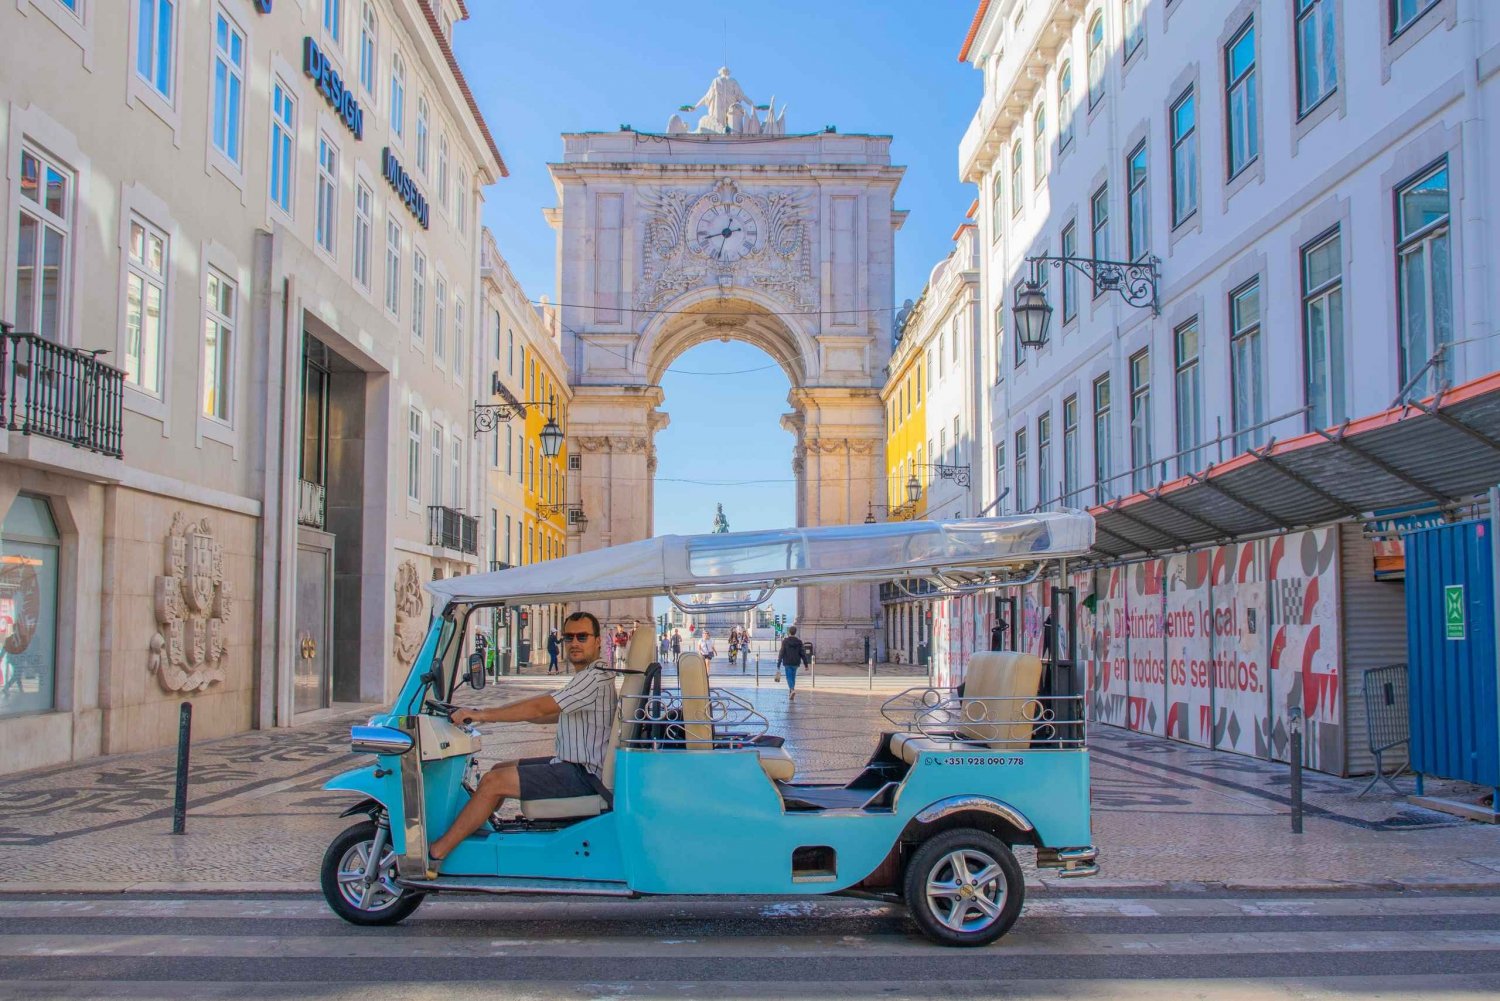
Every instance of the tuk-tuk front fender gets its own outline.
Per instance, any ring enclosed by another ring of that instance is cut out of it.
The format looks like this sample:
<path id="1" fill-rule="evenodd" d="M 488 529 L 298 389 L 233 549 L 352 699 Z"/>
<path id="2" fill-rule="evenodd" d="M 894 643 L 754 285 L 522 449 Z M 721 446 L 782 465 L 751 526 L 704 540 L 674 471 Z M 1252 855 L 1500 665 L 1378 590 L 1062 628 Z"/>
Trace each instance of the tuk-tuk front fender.
<path id="1" fill-rule="evenodd" d="M 343 773 L 329 780 L 322 788 L 329 791 L 347 791 L 363 795 L 364 799 L 339 815 L 345 818 L 361 812 L 373 815 L 375 810 L 384 810 L 389 816 L 392 798 L 399 791 L 386 781 L 391 770 L 381 768 L 376 764 Z"/>

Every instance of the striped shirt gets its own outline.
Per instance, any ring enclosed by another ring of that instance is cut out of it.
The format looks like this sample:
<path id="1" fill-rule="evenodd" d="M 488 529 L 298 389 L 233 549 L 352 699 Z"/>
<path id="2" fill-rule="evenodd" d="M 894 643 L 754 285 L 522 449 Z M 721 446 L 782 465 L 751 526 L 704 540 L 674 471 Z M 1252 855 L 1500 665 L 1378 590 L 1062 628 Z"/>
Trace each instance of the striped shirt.
<path id="1" fill-rule="evenodd" d="M 589 668 L 576 672 L 566 685 L 551 695 L 560 707 L 554 762 L 572 762 L 580 764 L 597 777 L 601 774 L 614 723 L 618 700 L 614 676 L 606 671 L 604 660 L 597 660 Z"/>

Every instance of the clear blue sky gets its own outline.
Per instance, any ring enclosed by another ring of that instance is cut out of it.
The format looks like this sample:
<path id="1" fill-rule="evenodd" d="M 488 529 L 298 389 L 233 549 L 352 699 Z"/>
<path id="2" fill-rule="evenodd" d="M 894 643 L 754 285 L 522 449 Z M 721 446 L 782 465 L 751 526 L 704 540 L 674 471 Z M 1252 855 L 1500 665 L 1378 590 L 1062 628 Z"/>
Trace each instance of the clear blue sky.
<path id="1" fill-rule="evenodd" d="M 907 169 L 895 203 L 911 213 L 896 242 L 896 301 L 917 297 L 933 265 L 951 250 L 951 236 L 975 194 L 957 179 L 957 145 L 981 95 L 981 76 L 955 58 L 975 8 L 975 0 L 863 0 L 856 2 L 770 0 L 751 5 L 660 0 L 586 0 L 567 4 L 492 0 L 468 0 L 472 18 L 456 30 L 456 51 L 512 175 L 487 190 L 484 218 L 517 277 L 532 297 L 556 296 L 556 242 L 540 212 L 556 202 L 546 163 L 561 159 L 561 132 L 613 130 L 625 122 L 643 131 L 662 131 L 677 106 L 697 100 L 724 61 L 727 22 L 728 66 L 752 100 L 786 105 L 789 132 L 822 129 L 893 135 L 892 160 Z M 733 530 L 793 525 L 792 438 L 778 426 L 789 387 L 785 375 L 763 353 L 744 344 L 714 342 L 684 353 L 662 381 L 672 425 L 658 435 L 657 533 L 709 532 L 716 502 L 722 502 Z M 731 486 L 682 482 L 756 482 Z"/>

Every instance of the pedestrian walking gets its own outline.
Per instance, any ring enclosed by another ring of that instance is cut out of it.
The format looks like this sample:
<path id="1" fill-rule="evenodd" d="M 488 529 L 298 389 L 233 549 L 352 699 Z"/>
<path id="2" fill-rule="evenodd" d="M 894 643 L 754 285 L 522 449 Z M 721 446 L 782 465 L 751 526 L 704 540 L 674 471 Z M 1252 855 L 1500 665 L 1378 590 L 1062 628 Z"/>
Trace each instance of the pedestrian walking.
<path id="1" fill-rule="evenodd" d="M 807 663 L 807 654 L 805 645 L 798 635 L 795 625 L 787 628 L 786 638 L 782 642 L 778 655 L 777 666 L 778 674 L 784 670 L 789 691 L 789 699 L 794 700 L 796 695 L 796 680 L 798 670 Z"/>
<path id="2" fill-rule="evenodd" d="M 716 653 L 714 643 L 706 629 L 700 637 L 698 645 L 698 651 L 710 665 Z"/>
<path id="3" fill-rule="evenodd" d="M 622 665 L 629 636 L 623 624 L 617 626 L 613 636 L 613 667 L 618 668 Z"/>
<path id="4" fill-rule="evenodd" d="M 670 650 L 674 665 L 680 660 L 682 642 L 679 630 L 674 629 L 670 642 Z"/>
<path id="5" fill-rule="evenodd" d="M 659 661 L 664 662 L 667 658 L 669 650 L 669 638 L 667 633 L 664 631 L 659 635 L 658 648 Z"/>
<path id="6" fill-rule="evenodd" d="M 559 663 L 560 643 L 556 629 L 551 629 L 547 640 L 548 666 L 548 674 L 558 673 Z"/>

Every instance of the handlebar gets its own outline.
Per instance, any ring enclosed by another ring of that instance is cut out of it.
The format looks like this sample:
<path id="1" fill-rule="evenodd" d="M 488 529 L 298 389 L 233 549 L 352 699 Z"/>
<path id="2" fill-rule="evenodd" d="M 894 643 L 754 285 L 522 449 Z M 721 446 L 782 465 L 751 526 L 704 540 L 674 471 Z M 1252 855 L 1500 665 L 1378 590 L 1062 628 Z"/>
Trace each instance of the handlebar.
<path id="1" fill-rule="evenodd" d="M 424 702 L 424 709 L 435 714 L 446 717 L 459 708 L 458 706 L 432 699 L 426 699 Z"/>

